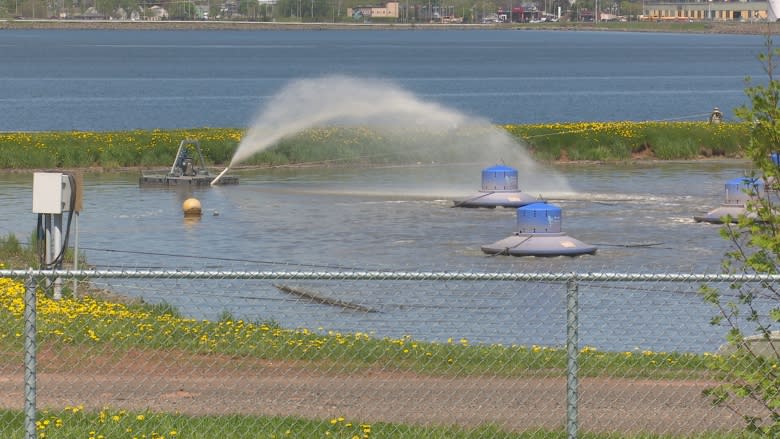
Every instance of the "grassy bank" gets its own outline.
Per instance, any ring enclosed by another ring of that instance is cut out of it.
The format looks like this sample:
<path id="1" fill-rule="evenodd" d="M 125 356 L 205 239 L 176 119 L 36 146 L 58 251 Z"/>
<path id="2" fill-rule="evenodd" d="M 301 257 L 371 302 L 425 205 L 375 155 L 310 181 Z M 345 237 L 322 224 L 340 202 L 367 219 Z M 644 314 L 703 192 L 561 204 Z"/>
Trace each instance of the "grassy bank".
<path id="1" fill-rule="evenodd" d="M 748 138 L 749 126 L 741 123 L 711 124 L 704 122 L 588 122 L 582 123 L 527 125 L 507 125 L 503 127 L 515 137 L 525 142 L 536 159 L 542 161 L 586 160 L 591 161 L 621 161 L 637 159 L 681 160 L 712 157 L 735 158 L 740 157 L 742 148 Z"/>
<path id="2" fill-rule="evenodd" d="M 470 428 L 423 426 L 387 423 L 365 423 L 340 417 L 320 421 L 286 417 L 218 416 L 194 417 L 176 414 L 167 414 L 106 409 L 96 412 L 85 412 L 81 406 L 75 406 L 58 412 L 49 411 L 43 412 L 37 423 L 40 438 L 99 438 L 210 439 L 224 437 L 239 426 L 241 434 L 233 437 L 280 439 L 285 438 L 308 439 L 316 438 L 355 439 L 387 438 L 400 439 L 564 439 L 568 437 L 565 431 L 548 431 L 540 429 L 525 433 L 507 432 L 493 426 Z M 24 438 L 23 418 L 19 412 L 0 411 L 0 421 L 12 438 Z M 611 433 L 603 434 L 581 433 L 577 436 L 582 439 L 675 439 L 674 435 L 636 434 L 623 434 Z M 748 439 L 756 436 L 733 434 L 703 433 L 694 436 L 698 439 Z"/>
<path id="3" fill-rule="evenodd" d="M 708 157 L 738 158 L 741 154 L 741 147 L 747 140 L 749 126 L 741 123 L 727 123 L 712 125 L 705 122 L 595 122 L 522 125 L 505 125 L 500 127 L 517 140 L 519 148 L 526 147 L 535 159 L 544 162 L 567 161 L 622 161 L 638 159 L 681 160 Z M 236 128 L 199 128 L 195 129 L 109 132 L 42 132 L 0 133 L 0 169 L 98 168 L 108 170 L 130 167 L 170 167 L 180 141 L 185 138 L 195 138 L 199 140 L 208 164 L 217 166 L 228 164 L 246 132 Z M 381 134 L 369 127 L 328 127 L 310 129 L 285 139 L 256 154 L 241 164 L 255 166 L 318 165 L 375 165 L 463 161 L 472 158 L 468 152 L 449 149 L 420 147 L 418 133 L 407 131 L 396 136 Z M 485 132 L 485 127 L 458 131 L 458 140 L 479 148 Z M 446 144 L 446 138 L 438 143 Z"/>
<path id="4" fill-rule="evenodd" d="M 461 338 L 453 338 L 443 343 L 419 341 L 408 335 L 398 338 L 378 338 L 362 333 L 349 334 L 303 328 L 291 329 L 283 328 L 272 322 L 249 322 L 235 319 L 225 313 L 219 321 L 197 320 L 181 316 L 169 306 L 135 303 L 85 296 L 56 300 L 46 297 L 39 298 L 38 339 L 42 347 L 55 347 L 60 351 L 81 349 L 94 356 L 114 352 L 147 352 L 153 357 L 156 349 L 185 355 L 212 355 L 216 358 L 255 358 L 264 360 L 306 362 L 313 368 L 337 374 L 384 370 L 445 377 L 480 376 L 502 377 L 565 376 L 567 358 L 565 348 L 540 346 L 482 344 Z M 641 351 L 617 352 L 602 352 L 594 347 L 582 347 L 579 369 L 581 376 L 602 376 L 608 371 L 609 375 L 655 379 L 696 379 L 705 375 L 714 356 L 685 353 Z M 0 277 L 0 351 L 23 353 L 23 283 Z M 15 355 L 0 359 L 0 366 L 16 365 Z"/>
<path id="5" fill-rule="evenodd" d="M 472 428 L 422 426 L 388 423 L 364 423 L 339 417 L 321 421 L 287 417 L 217 416 L 194 417 L 182 415 L 105 409 L 95 413 L 85 411 L 80 407 L 69 407 L 63 411 L 45 411 L 37 423 L 41 438 L 98 438 L 209 439 L 224 437 L 240 426 L 240 436 L 233 437 L 280 439 L 284 438 L 307 439 L 317 438 L 350 439 L 390 438 L 397 439 L 563 439 L 569 437 L 564 430 L 552 431 L 539 429 L 528 432 L 506 432 L 495 426 Z M 675 439 L 675 435 L 598 433 L 579 433 L 578 438 L 585 439 Z M 11 434 L 11 438 L 24 438 L 21 413 L 0 411 L 0 421 Z M 698 439 L 758 439 L 758 435 L 714 433 L 710 432 L 685 437 L 694 437 Z"/>
<path id="6" fill-rule="evenodd" d="M 566 368 L 566 350 L 558 347 L 486 344 L 476 343 L 453 335 L 446 343 L 422 342 L 408 336 L 395 339 L 374 337 L 363 333 L 347 334 L 278 327 L 273 321 L 249 322 L 234 319 L 229 313 L 224 313 L 218 321 L 197 320 L 184 317 L 167 304 L 155 305 L 122 301 L 101 291 L 82 285 L 79 297 L 72 296 L 66 281 L 63 299 L 55 300 L 43 294 L 39 295 L 39 341 L 44 345 L 57 346 L 61 349 L 84 348 L 94 353 L 106 349 L 117 351 L 166 349 L 192 354 L 209 354 L 233 357 L 305 361 L 337 367 L 342 373 L 379 368 L 435 376 L 481 375 L 515 377 L 538 376 L 541 371 L 548 376 L 564 376 Z M 587 346 L 581 350 L 581 376 L 600 376 L 606 371 L 624 377 L 639 377 L 655 379 L 680 378 L 698 378 L 707 372 L 714 356 L 650 351 L 602 352 L 595 347 Z M 22 352 L 24 286 L 22 281 L 0 277 L 0 349 L 10 352 Z M 37 249 L 22 245 L 14 235 L 0 238 L 0 269 L 26 269 L 36 257 Z M 0 358 L 0 366 L 16 359 Z"/>
<path id="7" fill-rule="evenodd" d="M 56 352 L 64 358 L 87 358 L 98 363 L 103 359 L 121 359 L 128 352 L 137 357 L 200 364 L 230 364 L 230 368 L 244 368 L 246 373 L 254 373 L 257 364 L 285 364 L 330 376 L 368 376 L 378 371 L 391 374 L 441 377 L 453 380 L 468 377 L 543 378 L 566 377 L 567 351 L 560 347 L 481 344 L 457 337 L 442 343 L 422 342 L 408 336 L 397 338 L 378 338 L 367 334 L 284 328 L 272 322 L 250 322 L 236 319 L 226 313 L 217 321 L 197 320 L 182 316 L 169 306 L 132 303 L 90 295 L 72 296 L 65 288 L 63 299 L 54 300 L 42 292 L 37 297 L 37 338 L 42 352 Z M 490 425 L 468 428 L 381 423 L 368 424 L 359 419 L 348 419 L 338 416 L 328 419 L 233 415 L 203 416 L 123 410 L 118 408 L 86 409 L 75 401 L 73 405 L 53 411 L 45 410 L 38 414 L 37 431 L 40 438 L 204 438 L 222 437 L 240 427 L 240 437 L 287 438 L 352 438 L 369 439 L 375 437 L 410 438 L 566 438 L 564 431 L 507 432 Z M 716 355 L 645 351 L 605 352 L 586 345 L 579 352 L 579 376 L 633 378 L 645 380 L 697 380 L 710 377 L 713 366 L 725 359 Z M 0 353 L 0 370 L 16 370 L 21 363 L 24 350 L 24 284 L 19 280 L 0 278 Z M 0 268 L 13 268 L 28 261 L 30 252 L 12 236 L 0 240 Z M 23 414 L 19 411 L 0 410 L 0 428 L 7 437 L 24 438 Z M 611 434 L 581 434 L 586 439 L 616 438 L 671 439 L 673 435 Z M 697 434 L 696 438 L 725 439 L 749 436 L 713 432 Z"/>
<path id="8" fill-rule="evenodd" d="M 172 20 L 150 21 L 110 20 L 94 20 L 28 19 L 17 20 L 13 19 L 0 20 L 0 29 L 51 29 L 116 30 L 233 30 L 254 31 L 313 30 L 435 30 L 439 31 L 454 30 L 502 30 L 593 31 L 653 32 L 734 34 L 752 34 L 757 35 L 778 34 L 780 30 L 780 23 L 746 23 L 731 21 L 706 21 L 684 22 L 652 21 L 606 22 L 571 22 L 567 21 L 543 23 L 457 24 L 375 22 L 371 23 L 345 22 L 297 22 L 285 21 L 280 17 L 275 21 L 221 21 L 217 20 L 201 21 L 180 21 Z"/>

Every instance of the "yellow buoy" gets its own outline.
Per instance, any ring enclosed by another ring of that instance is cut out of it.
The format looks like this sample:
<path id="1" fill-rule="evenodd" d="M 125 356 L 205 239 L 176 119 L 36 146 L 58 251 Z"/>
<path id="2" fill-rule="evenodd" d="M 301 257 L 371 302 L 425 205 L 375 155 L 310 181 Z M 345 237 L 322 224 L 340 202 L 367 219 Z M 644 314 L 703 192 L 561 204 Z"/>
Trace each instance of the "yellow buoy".
<path id="1" fill-rule="evenodd" d="M 185 216 L 199 216 L 202 214 L 202 210 L 200 201 L 194 198 L 188 198 L 183 202 L 182 206 L 183 212 Z"/>

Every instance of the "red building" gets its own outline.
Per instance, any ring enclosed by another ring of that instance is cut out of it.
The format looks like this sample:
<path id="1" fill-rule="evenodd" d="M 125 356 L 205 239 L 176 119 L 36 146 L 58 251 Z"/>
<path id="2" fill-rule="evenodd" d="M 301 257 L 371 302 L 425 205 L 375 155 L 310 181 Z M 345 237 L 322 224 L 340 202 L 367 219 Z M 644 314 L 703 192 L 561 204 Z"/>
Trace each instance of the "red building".
<path id="1" fill-rule="evenodd" d="M 511 13 L 510 15 L 509 8 L 499 8 L 497 12 L 500 22 L 509 22 L 510 20 L 513 22 L 527 22 L 534 17 L 527 17 L 527 13 L 522 6 L 512 6 Z"/>

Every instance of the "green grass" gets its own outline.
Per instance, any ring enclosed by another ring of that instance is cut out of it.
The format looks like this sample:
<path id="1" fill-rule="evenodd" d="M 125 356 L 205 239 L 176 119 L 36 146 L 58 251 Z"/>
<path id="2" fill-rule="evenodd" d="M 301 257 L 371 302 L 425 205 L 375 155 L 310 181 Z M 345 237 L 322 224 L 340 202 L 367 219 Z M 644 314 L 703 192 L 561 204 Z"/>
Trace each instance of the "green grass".
<path id="1" fill-rule="evenodd" d="M 12 169 L 67 168 L 99 167 L 109 169 L 140 166 L 170 166 L 180 142 L 186 138 L 195 138 L 199 140 L 204 153 L 211 163 L 224 163 L 230 160 L 241 135 L 241 131 L 236 129 L 216 129 L 205 128 L 185 130 L 166 130 L 111 132 L 40 132 L 0 133 L 0 168 Z"/>
<path id="2" fill-rule="evenodd" d="M 38 255 L 28 247 L 22 245 L 22 244 L 14 234 L 10 234 L 4 237 L 0 237 L 0 263 L 0 268 L 11 268 L 24 269 L 28 267 L 37 267 L 40 261 Z"/>
<path id="3" fill-rule="evenodd" d="M 588 30 L 609 30 L 618 31 L 641 32 L 651 31 L 656 32 L 704 32 L 712 29 L 712 23 L 704 21 L 684 22 L 677 22 L 669 21 L 665 22 L 651 21 L 629 21 L 625 22 L 613 21 L 602 21 L 597 23 L 591 22 L 580 22 L 564 21 L 566 22 L 551 23 L 527 24 L 519 25 L 523 28 L 532 29 L 571 29 L 587 31 Z"/>
<path id="4" fill-rule="evenodd" d="M 312 420 L 289 417 L 248 416 L 238 415 L 192 417 L 183 415 L 104 409 L 97 412 L 84 411 L 81 407 L 70 407 L 62 411 L 42 411 L 37 419 L 39 437 L 48 439 L 91 438 L 167 438 L 208 439 L 228 437 L 241 438 L 284 438 L 311 439 L 315 438 L 358 439 L 384 438 L 407 439 L 566 439 L 565 431 L 536 430 L 525 432 L 508 432 L 497 426 L 489 425 L 473 428 L 463 428 L 451 426 L 420 426 L 392 423 L 377 423 L 367 424 L 339 417 L 326 420 Z M 25 438 L 22 412 L 0 411 L 0 430 L 10 439 Z M 578 436 L 582 439 L 670 439 L 684 436 L 645 434 L 583 433 Z M 745 435 L 718 433 L 704 433 L 691 436 L 700 439 L 722 439 L 751 438 Z"/>
<path id="5" fill-rule="evenodd" d="M 718 156 L 727 158 L 740 157 L 750 127 L 741 123 L 725 123 L 714 125 L 702 122 L 605 122 L 525 125 L 505 125 L 500 127 L 516 139 L 518 148 L 527 148 L 535 159 L 541 161 L 573 160 L 602 161 L 626 161 L 638 157 L 668 160 Z M 70 132 L 0 133 L 0 169 L 94 168 L 115 169 L 126 167 L 169 167 L 180 142 L 185 138 L 198 138 L 208 165 L 219 166 L 229 163 L 245 132 L 235 128 L 201 128 L 196 129 L 113 132 Z M 462 127 L 455 132 L 434 133 L 412 128 L 393 134 L 367 127 L 330 127 L 312 128 L 280 141 L 242 163 L 251 166 L 314 165 L 376 165 L 422 163 L 455 163 L 473 160 L 474 151 L 483 147 L 486 126 L 472 128 Z M 454 143 L 472 148 L 451 147 Z"/>
<path id="6" fill-rule="evenodd" d="M 232 320 L 216 322 L 193 320 L 147 310 L 144 305 L 124 305 L 87 298 L 79 300 L 67 299 L 55 302 L 44 298 L 39 308 L 38 336 L 41 346 L 59 351 L 83 349 L 96 356 L 132 350 L 145 351 L 154 356 L 154 351 L 181 352 L 197 355 L 210 355 L 216 358 L 240 358 L 305 362 L 313 368 L 339 374 L 381 369 L 425 375 L 454 377 L 473 376 L 507 377 L 566 376 L 566 350 L 560 347 L 478 344 L 470 345 L 466 339 L 440 343 L 418 341 L 410 337 L 392 338 L 375 338 L 361 333 L 351 334 L 317 333 L 302 329 L 287 329 L 260 322 L 254 323 Z M 579 354 L 580 376 L 609 376 L 657 379 L 696 379 L 707 375 L 712 359 L 704 355 L 668 352 L 602 352 L 586 347 Z M 19 317 L 7 311 L 13 305 L 5 304 L 6 310 L 0 311 L 0 348 L 9 352 L 22 352 L 23 325 Z M 6 301 L 19 301 L 17 296 Z"/>
<path id="7" fill-rule="evenodd" d="M 0 269 L 4 268 L 9 269 L 18 269 L 39 268 L 41 264 L 44 249 L 39 247 L 40 242 L 37 237 L 36 233 L 32 232 L 28 243 L 22 243 L 13 233 L 0 238 Z M 72 266 L 74 258 L 74 253 L 72 249 L 68 248 L 64 254 L 63 261 L 64 265 Z"/>
<path id="8" fill-rule="evenodd" d="M 273 322 L 248 322 L 236 319 L 226 311 L 215 321 L 196 320 L 181 316 L 176 309 L 165 303 L 151 304 L 123 300 L 109 292 L 81 287 L 88 295 L 73 297 L 69 289 L 70 282 L 64 282 L 63 300 L 54 300 L 40 293 L 38 308 L 38 339 L 41 345 L 60 349 L 85 348 L 91 351 L 172 350 L 195 354 L 209 354 L 253 358 L 305 361 L 328 366 L 322 369 L 350 372 L 379 368 L 441 376 L 483 375 L 512 377 L 527 376 L 564 376 L 566 368 L 566 351 L 563 347 L 484 344 L 465 339 L 451 339 L 446 342 L 421 342 L 410 336 L 395 338 L 378 338 L 362 333 L 347 334 L 305 329 L 285 329 Z M 601 376 L 608 372 L 610 376 L 656 378 L 696 378 L 706 373 L 713 357 L 708 355 L 642 351 L 620 352 L 603 352 L 587 345 L 580 352 L 580 375 L 585 376 Z M 21 309 L 23 286 L 21 280 L 0 279 L 0 347 L 10 352 L 21 351 L 23 327 Z M 0 261 L 18 261 L 1 263 L 2 268 L 27 268 L 18 264 L 33 257 L 34 249 L 22 247 L 12 235 L 0 239 Z"/>
<path id="9" fill-rule="evenodd" d="M 509 133 L 525 142 L 535 158 L 542 161 L 572 160 L 577 161 L 626 161 L 636 157 L 666 160 L 683 160 L 710 157 L 739 158 L 742 154 L 742 147 L 748 141 L 749 125 L 738 123 L 727 123 L 711 125 L 705 122 L 584 122 L 565 124 L 514 125 L 503 126 Z"/>

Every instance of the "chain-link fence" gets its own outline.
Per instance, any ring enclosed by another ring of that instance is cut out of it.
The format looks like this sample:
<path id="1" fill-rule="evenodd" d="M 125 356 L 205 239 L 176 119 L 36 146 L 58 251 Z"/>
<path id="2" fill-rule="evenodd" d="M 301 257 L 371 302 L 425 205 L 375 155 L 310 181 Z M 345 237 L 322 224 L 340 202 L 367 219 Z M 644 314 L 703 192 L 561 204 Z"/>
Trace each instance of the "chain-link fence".
<path id="1" fill-rule="evenodd" d="M 699 293 L 702 284 L 733 296 L 736 282 L 760 289 L 774 287 L 780 277 L 756 276 L 587 273 L 534 274 L 506 273 L 386 272 L 32 271 L 0 270 L 0 322 L 7 330 L 0 334 L 0 437 L 17 438 L 87 437 L 92 438 L 334 437 L 361 438 L 384 437 L 655 437 L 730 437 L 745 428 L 742 415 L 761 408 L 748 405 L 736 409 L 713 405 L 704 392 L 719 383 L 713 365 L 722 357 L 727 327 L 710 323 L 716 311 Z M 775 302 L 756 300 L 756 312 L 768 313 Z"/>

